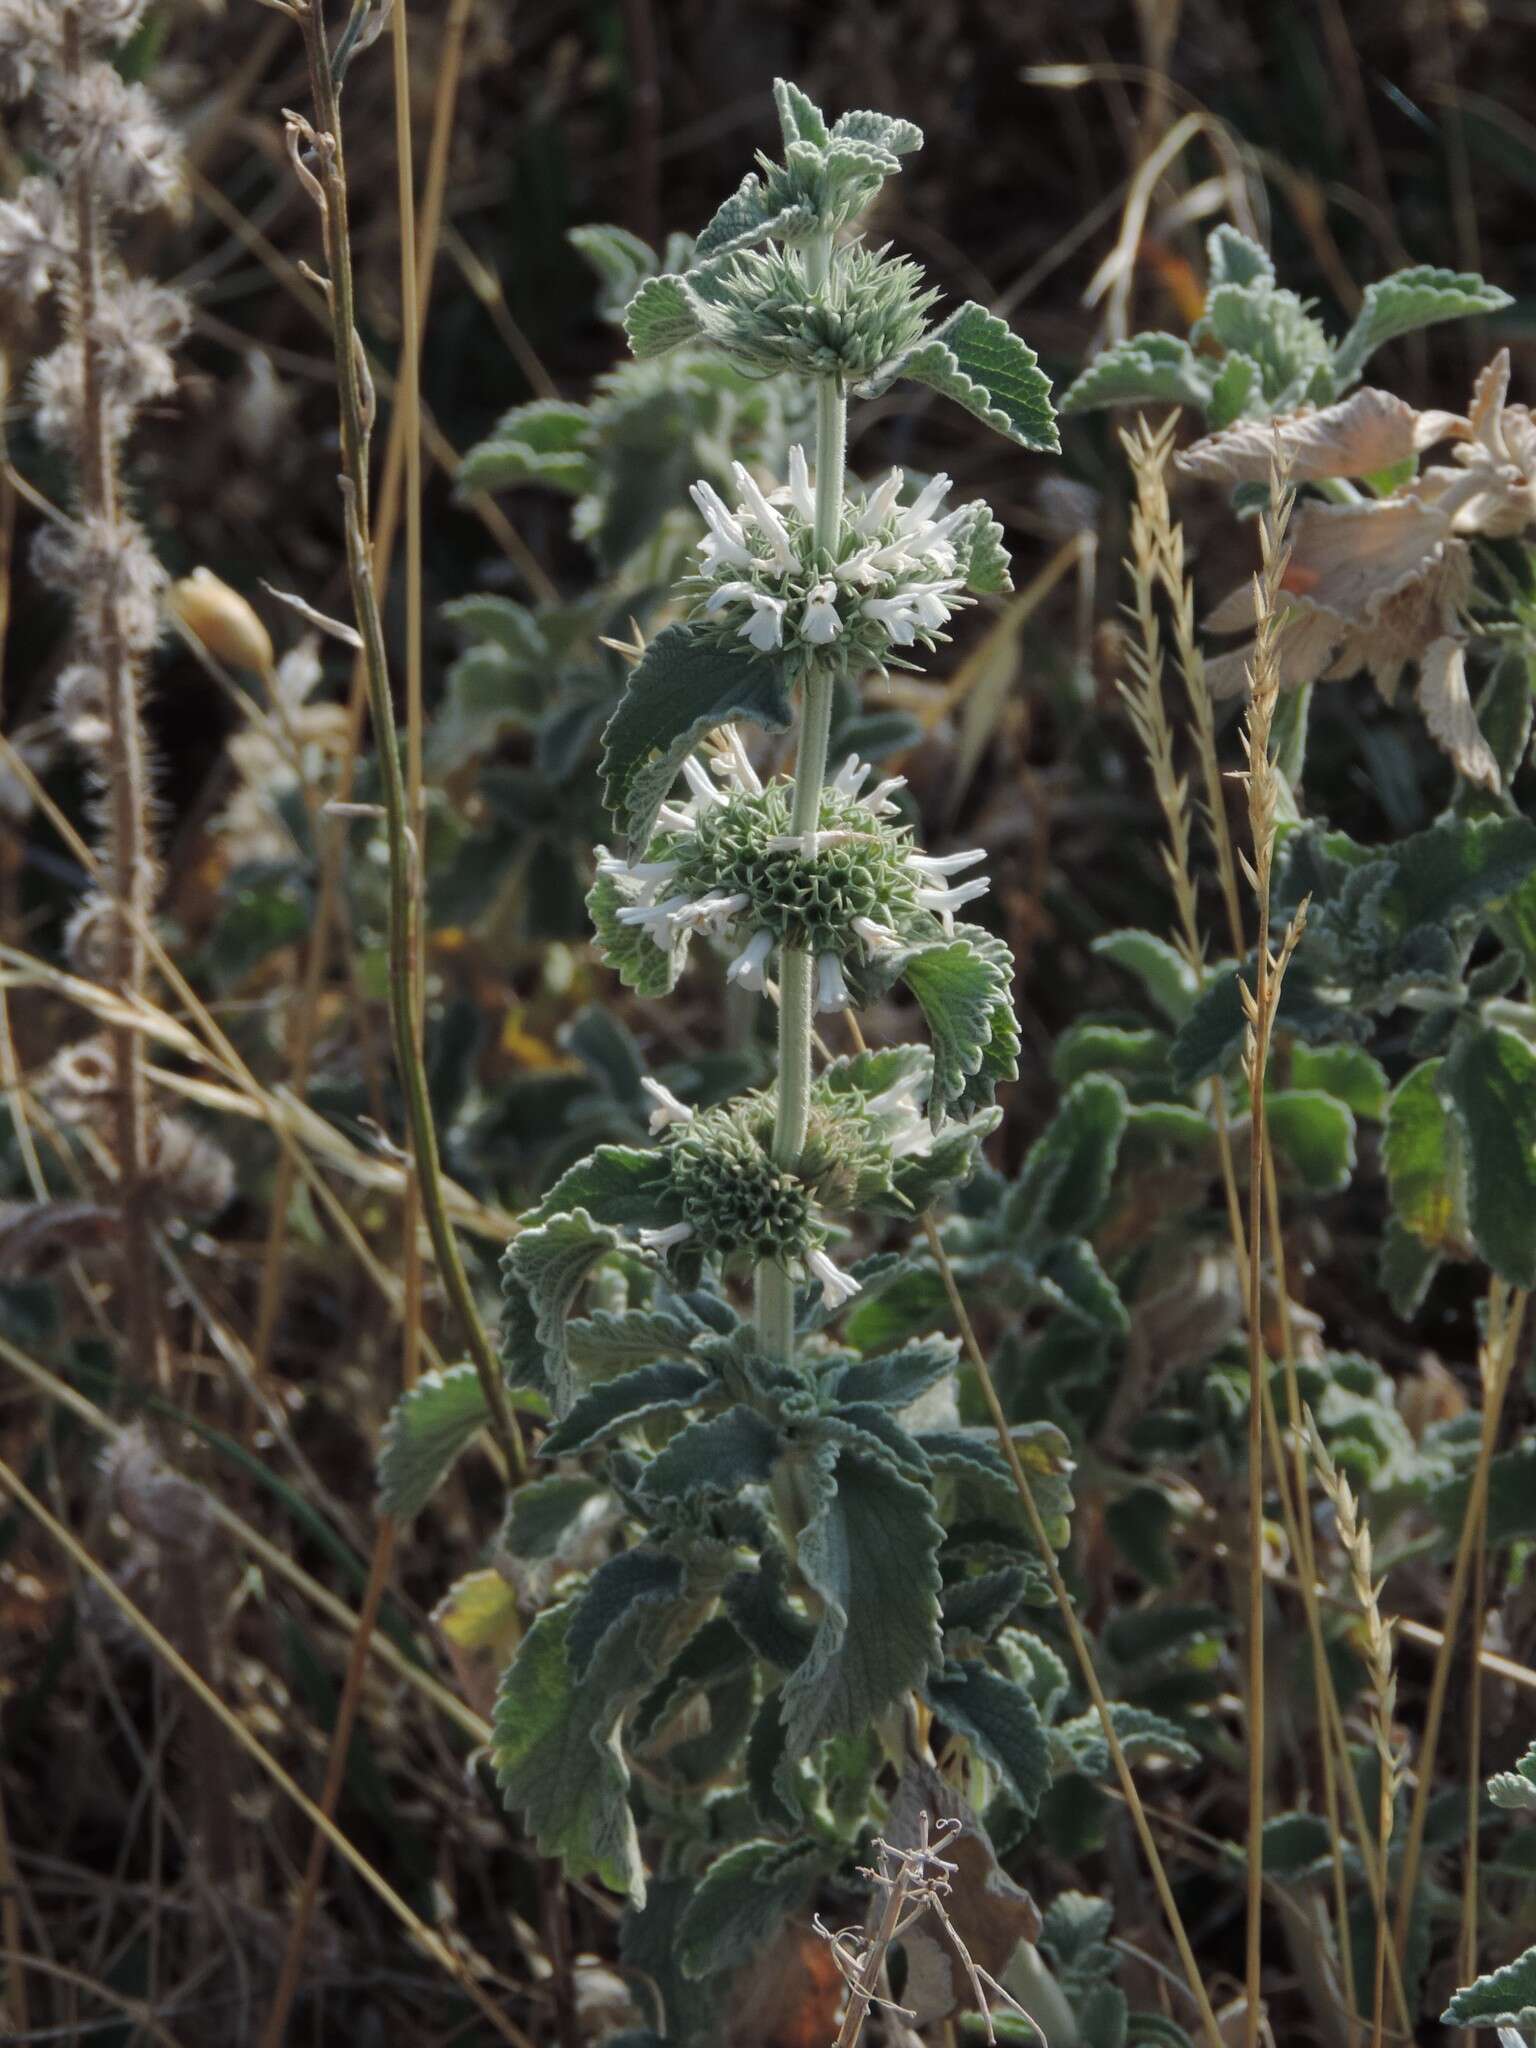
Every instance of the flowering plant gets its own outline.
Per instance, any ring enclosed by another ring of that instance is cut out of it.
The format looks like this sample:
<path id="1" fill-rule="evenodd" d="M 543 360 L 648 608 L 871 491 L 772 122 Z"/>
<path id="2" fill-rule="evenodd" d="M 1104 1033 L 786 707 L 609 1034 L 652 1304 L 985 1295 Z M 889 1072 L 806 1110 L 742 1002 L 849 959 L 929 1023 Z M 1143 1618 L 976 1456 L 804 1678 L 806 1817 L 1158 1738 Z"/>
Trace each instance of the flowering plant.
<path id="1" fill-rule="evenodd" d="M 646 1077 L 654 1145 L 605 1144 L 569 1167 L 523 1223 L 504 1260 L 506 1375 L 551 1421 L 539 1450 L 549 1472 L 513 1494 L 500 1558 L 513 1581 L 545 1561 L 565 1588 L 521 1639 L 498 1690 L 494 1755 L 502 1787 L 545 1851 L 630 1897 L 627 1945 L 658 1981 L 666 2040 L 696 2039 L 729 1976 L 828 1880 L 858 1886 L 849 1861 L 862 1830 L 932 1766 L 925 1733 L 937 1715 L 969 1764 L 942 1789 L 970 1818 L 989 1799 L 1017 1833 L 1051 1777 L 1032 1636 L 1010 1625 L 1040 1590 L 1008 1464 L 990 1432 L 960 1423 L 956 1343 L 923 1321 L 887 1343 L 880 1311 L 925 1272 L 896 1250 L 851 1256 L 858 1218 L 917 1218 L 972 1174 L 1018 1051 L 1008 947 L 961 916 L 986 890 L 980 849 L 933 855 L 917 845 L 893 777 L 852 755 L 828 773 L 834 693 L 938 644 L 955 609 L 1010 584 L 1000 527 L 981 503 L 946 508 L 948 477 L 849 489 L 843 473 L 847 398 L 909 376 L 943 391 L 1025 448 L 1055 447 L 1048 388 L 1028 347 L 981 307 L 965 306 L 935 327 L 917 269 L 862 245 L 861 213 L 920 138 L 908 124 L 857 113 L 830 125 L 794 86 L 778 86 L 786 160 L 747 180 L 698 240 L 691 269 L 642 280 L 625 317 L 637 356 L 713 348 L 754 373 L 807 379 L 814 397 L 814 447 L 791 446 L 782 484 L 737 461 L 729 498 L 709 479 L 691 490 L 704 526 L 671 623 L 645 645 L 604 734 L 602 781 L 623 849 L 599 849 L 590 907 L 602 955 L 642 995 L 668 994 L 697 943 L 717 949 L 727 980 L 778 1004 L 775 1085 L 725 1101 L 684 1101 L 662 1077 Z M 461 1367 L 426 1378 L 398 1407 L 382 1458 L 385 1504 L 411 1513 L 485 1419 L 481 1386 Z M 932 1045 L 857 1050 L 813 1070 L 814 1014 L 866 1007 L 901 981 L 925 1015 Z M 1064 1436 L 1038 1423 L 1016 1432 L 1050 1541 L 1065 1541 L 1069 1500 Z M 985 1848 L 998 1968 L 1037 1922 Z M 1033 1162 L 1042 1203 L 1072 1161 L 1057 1138 Z M 767 746 L 790 727 L 801 707 L 794 773 L 774 773 Z"/>

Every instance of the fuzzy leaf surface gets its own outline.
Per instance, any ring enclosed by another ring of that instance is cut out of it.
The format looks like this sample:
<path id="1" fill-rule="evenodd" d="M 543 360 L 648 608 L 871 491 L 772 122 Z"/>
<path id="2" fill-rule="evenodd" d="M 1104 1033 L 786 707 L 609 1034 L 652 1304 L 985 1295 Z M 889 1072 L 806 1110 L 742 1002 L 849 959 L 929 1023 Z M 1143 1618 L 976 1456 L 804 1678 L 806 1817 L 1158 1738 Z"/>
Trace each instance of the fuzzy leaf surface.
<path id="1" fill-rule="evenodd" d="M 1483 1024 L 1462 1038 L 1444 1065 L 1444 1080 L 1466 1139 L 1467 1197 L 1472 1234 L 1479 1249 L 1499 1276 L 1524 1289 L 1536 1288 L 1536 1049 L 1512 1029 Z"/>
<path id="2" fill-rule="evenodd" d="M 972 300 L 958 308 L 907 353 L 882 366 L 866 388 L 876 396 L 899 377 L 921 382 L 953 400 L 1019 446 L 1044 452 L 1060 451 L 1048 381 L 1033 350 L 1000 319 Z"/>
<path id="3" fill-rule="evenodd" d="M 448 1473 L 455 1460 L 486 1424 L 488 1409 L 476 1369 L 468 1363 L 424 1374 L 397 1402 L 383 1430 L 378 1468 L 381 1508 L 395 1519 L 409 1519 L 419 1511 Z"/>
<path id="4" fill-rule="evenodd" d="M 1037 1706 L 1027 1690 L 976 1661 L 958 1661 L 947 1664 L 941 1675 L 929 1679 L 923 1694 L 929 1706 L 953 1732 L 965 1737 L 1000 1775 L 1013 1799 L 1027 1817 L 1032 1817 L 1051 1782 L 1052 1772 L 1049 1742 Z"/>
<path id="5" fill-rule="evenodd" d="M 1097 356 L 1068 389 L 1062 401 L 1062 413 L 1073 414 L 1110 406 L 1150 403 L 1169 403 L 1205 410 L 1217 372 L 1214 362 L 1197 356 L 1186 340 L 1166 333 L 1148 332 L 1117 343 Z"/>
<path id="6" fill-rule="evenodd" d="M 540 1455 L 549 1458 L 576 1455 L 652 1416 L 680 1411 L 697 1404 L 713 1383 L 709 1374 L 681 1360 L 660 1360 L 606 1380 L 581 1397 L 540 1446 Z"/>
<path id="7" fill-rule="evenodd" d="M 1406 269 L 1367 286 L 1355 321 L 1334 352 L 1334 376 L 1340 389 L 1355 381 L 1371 354 L 1387 341 L 1445 320 L 1488 315 L 1512 304 L 1510 295 L 1472 273 L 1459 273 L 1427 265 Z"/>

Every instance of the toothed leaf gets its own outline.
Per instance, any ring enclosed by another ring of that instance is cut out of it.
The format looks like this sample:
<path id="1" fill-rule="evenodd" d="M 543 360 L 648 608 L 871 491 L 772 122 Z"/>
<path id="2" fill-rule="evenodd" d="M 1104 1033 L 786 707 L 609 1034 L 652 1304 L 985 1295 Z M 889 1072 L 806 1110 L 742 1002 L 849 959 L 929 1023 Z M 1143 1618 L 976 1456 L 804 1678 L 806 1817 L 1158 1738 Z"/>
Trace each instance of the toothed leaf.
<path id="1" fill-rule="evenodd" d="M 478 1374 L 472 1365 L 465 1364 L 427 1373 L 396 1403 L 382 1434 L 378 1471 L 381 1508 L 394 1519 L 408 1519 L 419 1511 L 446 1476 L 458 1456 L 484 1427 L 489 1413 Z"/>
<path id="2" fill-rule="evenodd" d="M 966 302 L 910 350 L 884 364 L 863 388 L 871 395 L 879 395 L 900 377 L 924 383 L 962 406 L 1017 445 L 1042 452 L 1060 452 L 1048 377 L 1039 369 L 1035 352 L 1000 319 L 975 302 Z"/>
<path id="3" fill-rule="evenodd" d="M 1214 362 L 1197 356 L 1186 340 L 1160 332 L 1148 332 L 1118 343 L 1098 355 L 1066 391 L 1061 404 L 1062 414 L 1076 414 L 1103 407 L 1166 402 L 1205 411 L 1219 370 Z"/>
<path id="4" fill-rule="evenodd" d="M 1400 271 L 1367 287 L 1356 320 L 1335 349 L 1333 368 L 1339 389 L 1355 381 L 1372 353 L 1389 340 L 1446 320 L 1487 315 L 1501 310 L 1513 303 L 1509 294 L 1472 273 L 1458 273 L 1432 266 L 1418 266 Z"/>

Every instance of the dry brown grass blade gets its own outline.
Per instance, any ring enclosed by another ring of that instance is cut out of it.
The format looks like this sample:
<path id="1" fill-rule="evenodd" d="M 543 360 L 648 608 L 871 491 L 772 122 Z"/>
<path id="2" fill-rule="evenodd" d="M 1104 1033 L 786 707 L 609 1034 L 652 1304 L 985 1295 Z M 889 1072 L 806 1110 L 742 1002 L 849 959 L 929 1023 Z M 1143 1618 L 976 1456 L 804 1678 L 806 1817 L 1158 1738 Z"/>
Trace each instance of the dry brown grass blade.
<path id="1" fill-rule="evenodd" d="M 313 1824 L 414 1939 L 415 1943 L 459 1986 L 501 2038 L 520 2048 L 532 2048 L 527 2036 L 501 2010 L 437 1933 L 423 1921 L 371 1863 L 319 1808 L 259 1740 L 123 1590 L 66 1525 L 59 1521 L 4 1459 L 0 1457 L 0 1485 L 113 1604 L 148 1647 Z"/>

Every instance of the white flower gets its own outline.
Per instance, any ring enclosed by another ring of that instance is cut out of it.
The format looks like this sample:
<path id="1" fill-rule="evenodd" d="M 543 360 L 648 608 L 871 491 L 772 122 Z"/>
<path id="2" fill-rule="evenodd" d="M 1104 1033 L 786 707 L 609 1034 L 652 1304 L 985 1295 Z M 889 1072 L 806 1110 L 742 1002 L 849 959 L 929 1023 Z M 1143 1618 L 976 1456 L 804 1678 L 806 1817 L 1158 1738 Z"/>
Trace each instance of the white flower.
<path id="1" fill-rule="evenodd" d="M 863 784 L 872 772 L 871 765 L 861 761 L 857 754 L 851 754 L 832 778 L 831 787 L 836 796 L 849 799 L 856 797 Z"/>
<path id="2" fill-rule="evenodd" d="M 684 910 L 674 913 L 673 924 L 676 929 L 706 927 L 717 932 L 723 929 L 740 909 L 746 907 L 749 899 L 744 893 L 725 896 L 712 892 L 686 906 Z"/>
<path id="3" fill-rule="evenodd" d="M 637 903 L 649 904 L 654 902 L 658 893 L 675 876 L 680 864 L 676 861 L 638 862 L 632 864 L 608 855 L 599 848 L 600 857 L 597 862 L 597 873 L 613 880 L 620 889 L 632 894 Z"/>
<path id="4" fill-rule="evenodd" d="M 768 545 L 776 564 L 781 570 L 789 571 L 797 567 L 797 560 L 791 545 L 788 531 L 782 520 L 745 466 L 738 462 L 733 465 L 733 475 L 746 507 Z"/>
<path id="5" fill-rule="evenodd" d="M 857 916 L 852 922 L 852 928 L 870 954 L 890 950 L 899 944 L 897 935 L 893 930 L 865 916 Z"/>
<path id="6" fill-rule="evenodd" d="M 903 775 L 884 780 L 860 799 L 861 803 L 876 816 L 897 814 L 898 806 L 890 800 L 892 792 L 907 786 L 907 779 Z"/>
<path id="7" fill-rule="evenodd" d="M 839 634 L 842 622 L 836 607 L 836 585 L 828 579 L 813 585 L 802 614 L 802 636 L 812 645 L 826 645 Z"/>
<path id="8" fill-rule="evenodd" d="M 740 628 L 738 636 L 747 640 L 753 647 L 762 652 L 769 652 L 781 645 L 785 602 L 766 593 L 753 590 L 749 595 L 754 614 L 745 625 Z"/>
<path id="9" fill-rule="evenodd" d="M 807 1253 L 805 1263 L 811 1277 L 820 1283 L 824 1305 L 830 1309 L 836 1309 L 860 1291 L 860 1284 L 840 1271 L 823 1250 L 816 1249 Z"/>
<path id="10" fill-rule="evenodd" d="M 697 756 L 689 755 L 683 761 L 682 772 L 696 800 L 702 805 L 723 806 L 727 800 Z"/>
<path id="11" fill-rule="evenodd" d="M 919 1073 L 909 1073 L 866 1103 L 866 1111 L 871 1119 L 891 1127 L 884 1133 L 893 1159 L 927 1154 L 931 1149 L 934 1135 L 929 1119 L 922 1113 L 921 1094 L 924 1077 Z"/>
<path id="12" fill-rule="evenodd" d="M 884 525 L 896 507 L 904 480 L 903 472 L 894 466 L 881 483 L 867 494 L 864 507 L 853 523 L 853 530 L 858 533 L 869 534 L 876 532 Z"/>
<path id="13" fill-rule="evenodd" d="M 968 902 L 984 894 L 990 885 L 988 877 L 980 877 L 963 884 L 942 888 L 938 887 L 920 888 L 916 893 L 917 903 L 939 915 L 946 932 L 952 932 L 954 912 Z"/>
<path id="14" fill-rule="evenodd" d="M 885 629 L 894 647 L 914 645 L 919 635 L 933 633 L 948 620 L 953 606 L 947 601 L 959 592 L 961 586 L 955 578 L 905 586 L 889 596 L 864 599 L 860 608 L 864 615 Z"/>
<path id="15" fill-rule="evenodd" d="M 916 870 L 924 877 L 944 877 L 972 866 L 986 858 L 985 849 L 974 849 L 943 856 L 937 856 L 909 851 L 905 864 Z"/>
<path id="16" fill-rule="evenodd" d="M 848 1006 L 850 998 L 838 955 L 825 953 L 817 957 L 817 983 L 816 1008 L 823 1011 L 839 1010 Z"/>
<path id="17" fill-rule="evenodd" d="M 786 500 L 800 517 L 808 523 L 814 522 L 815 502 L 804 447 L 797 444 L 790 449 L 788 457 L 788 481 L 785 491 Z"/>
<path id="18" fill-rule="evenodd" d="M 709 530 L 698 544 L 704 572 L 711 575 L 722 566 L 751 567 L 753 559 L 741 524 L 710 484 L 703 479 L 690 487 L 690 493 Z"/>
<path id="19" fill-rule="evenodd" d="M 693 1227 L 684 1221 L 664 1228 L 643 1227 L 638 1232 L 638 1241 L 643 1249 L 664 1253 L 671 1248 L 688 1240 L 693 1234 Z"/>
<path id="20" fill-rule="evenodd" d="M 773 934 L 767 930 L 760 930 L 753 934 L 744 950 L 727 966 L 726 980 L 748 989 L 762 991 L 765 986 L 765 967 L 775 943 Z"/>
<path id="21" fill-rule="evenodd" d="M 620 909 L 617 913 L 618 922 L 642 928 L 660 949 L 669 950 L 673 942 L 675 917 L 689 907 L 689 899 L 681 895 L 676 895 L 655 904 L 636 904 Z"/>
<path id="22" fill-rule="evenodd" d="M 694 1112 L 661 1083 L 648 1076 L 643 1076 L 640 1085 L 656 1105 L 649 1118 L 649 1129 L 654 1136 L 673 1124 L 684 1124 L 692 1121 Z"/>
<path id="23" fill-rule="evenodd" d="M 739 788 L 753 795 L 761 795 L 763 787 L 734 725 L 728 724 L 719 727 L 717 735 L 724 751 L 716 756 L 712 764 L 717 772 L 733 780 Z"/>

